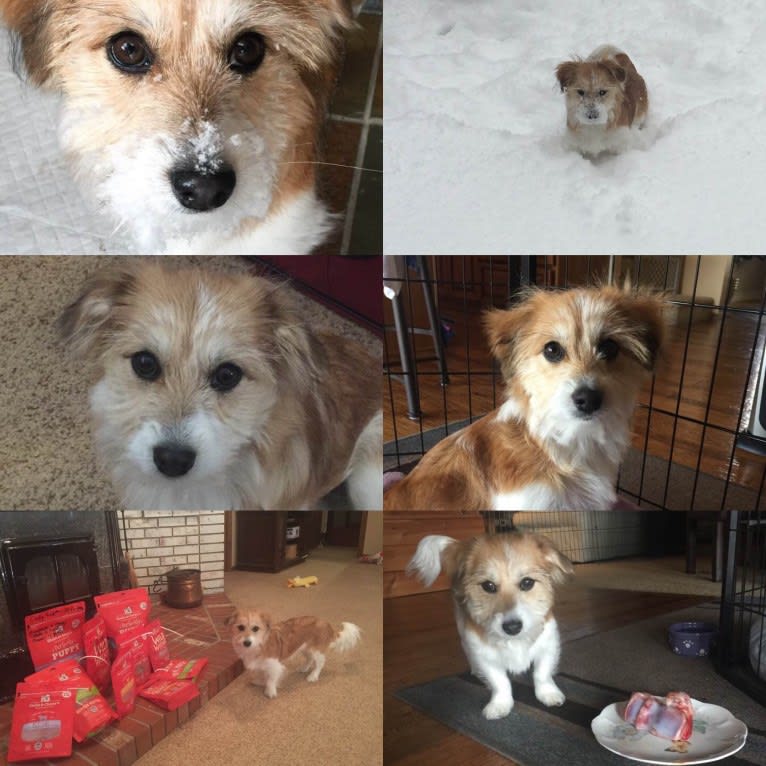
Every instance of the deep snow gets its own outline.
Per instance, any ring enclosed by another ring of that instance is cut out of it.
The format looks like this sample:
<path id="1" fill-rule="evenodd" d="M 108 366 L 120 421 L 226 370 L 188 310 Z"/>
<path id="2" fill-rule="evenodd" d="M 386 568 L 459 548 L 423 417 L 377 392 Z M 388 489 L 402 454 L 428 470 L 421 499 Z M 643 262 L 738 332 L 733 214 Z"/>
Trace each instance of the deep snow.
<path id="1" fill-rule="evenodd" d="M 753 0 L 639 0 L 629 3 L 583 0 L 390 0 L 386 9 L 384 37 L 385 151 L 385 213 L 384 250 L 388 253 L 758 253 L 766 251 L 766 84 L 762 73 L 766 52 L 766 6 Z M 601 43 L 615 43 L 628 53 L 647 82 L 650 101 L 648 124 L 641 137 L 642 147 L 592 162 L 565 147 L 565 105 L 553 73 L 556 65 L 574 54 L 585 56 Z"/>

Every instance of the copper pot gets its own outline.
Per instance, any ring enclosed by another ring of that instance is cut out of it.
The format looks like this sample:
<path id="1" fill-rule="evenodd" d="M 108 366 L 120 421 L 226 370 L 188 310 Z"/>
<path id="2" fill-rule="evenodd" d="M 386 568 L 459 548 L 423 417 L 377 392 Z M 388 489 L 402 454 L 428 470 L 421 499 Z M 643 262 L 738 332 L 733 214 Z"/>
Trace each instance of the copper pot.
<path id="1" fill-rule="evenodd" d="M 201 582 L 201 571 L 197 569 L 174 569 L 166 572 L 167 586 L 167 591 L 165 595 L 165 601 L 168 606 L 176 608 L 191 608 L 201 605 L 203 598 L 203 594 Z"/>

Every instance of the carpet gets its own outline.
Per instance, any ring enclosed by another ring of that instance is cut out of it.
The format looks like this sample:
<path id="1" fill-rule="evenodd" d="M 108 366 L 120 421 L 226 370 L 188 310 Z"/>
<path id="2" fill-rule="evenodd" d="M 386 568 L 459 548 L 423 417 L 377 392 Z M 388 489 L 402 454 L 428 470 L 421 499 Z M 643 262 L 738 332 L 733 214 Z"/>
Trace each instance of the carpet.
<path id="1" fill-rule="evenodd" d="M 3 425 L 0 434 L 0 509 L 101 510 L 119 506 L 107 478 L 97 470 L 91 448 L 88 420 L 87 383 L 77 363 L 67 357 L 57 340 L 53 325 L 58 315 L 75 298 L 84 279 L 99 268 L 120 262 L 117 256 L 83 257 L 54 257 L 11 256 L 2 258 L 3 279 L 0 283 L 0 355 L 3 360 L 3 384 L 0 393 L 0 410 L 3 414 Z M 307 318 L 315 326 L 344 334 L 359 341 L 374 355 L 382 357 L 381 342 L 375 336 L 296 291 L 296 300 Z M 252 265 L 236 257 L 165 257 L 166 262 L 203 264 L 208 268 L 240 273 L 252 271 Z"/>
<path id="2" fill-rule="evenodd" d="M 482 717 L 481 710 L 490 697 L 487 688 L 469 674 L 451 676 L 401 690 L 396 695 L 399 699 L 523 766 L 546 766 L 561 763 L 573 766 L 612 766 L 633 762 L 605 751 L 592 736 L 589 723 L 606 705 L 628 698 L 633 690 L 645 690 L 661 694 L 673 689 L 684 689 L 697 699 L 721 705 L 747 724 L 749 733 L 745 748 L 724 763 L 740 766 L 766 766 L 766 714 L 761 706 L 718 675 L 709 659 L 687 658 L 674 655 L 666 646 L 664 629 L 673 622 L 696 618 L 716 621 L 717 607 L 711 604 L 680 611 L 567 643 L 564 647 L 557 681 L 567 696 L 567 702 L 560 708 L 547 708 L 535 700 L 530 678 L 524 676 L 514 680 L 515 707 L 506 720 L 489 722 Z"/>
<path id="3" fill-rule="evenodd" d="M 185 766 L 196 763 L 236 766 L 306 764 L 329 766 L 336 764 L 360 764 L 380 766 L 382 757 L 382 567 L 357 562 L 354 548 L 317 548 L 306 561 L 278 574 L 233 571 L 225 574 L 225 593 L 236 605 L 260 607 L 279 619 L 311 613 L 333 622 L 352 621 L 362 628 L 362 642 L 348 654 L 331 653 L 318 682 L 310 685 L 298 671 L 289 674 L 275 699 L 266 699 L 261 687 L 250 684 L 245 674 L 234 681 L 190 719 L 139 760 L 136 766 Z M 287 577 L 317 575 L 319 584 L 310 588 L 287 589 Z"/>
<path id="4" fill-rule="evenodd" d="M 719 508 L 726 492 L 725 510 L 754 510 L 758 499 L 758 493 L 732 483 L 726 491 L 726 481 L 700 471 L 694 491 L 695 471 L 688 467 L 676 464 L 655 456 L 647 455 L 645 465 L 643 461 L 643 451 L 630 447 L 627 452 L 618 477 L 618 492 L 623 493 L 631 500 L 640 494 L 643 501 L 637 505 L 640 509 L 655 510 L 659 507 L 678 511 L 699 510 L 708 511 Z M 394 469 L 413 461 L 448 435 L 452 434 L 470 424 L 469 418 L 431 429 L 384 444 L 384 470 Z M 757 510 L 766 510 L 766 493 L 762 494 Z M 642 465 L 644 465 L 642 482 Z"/>

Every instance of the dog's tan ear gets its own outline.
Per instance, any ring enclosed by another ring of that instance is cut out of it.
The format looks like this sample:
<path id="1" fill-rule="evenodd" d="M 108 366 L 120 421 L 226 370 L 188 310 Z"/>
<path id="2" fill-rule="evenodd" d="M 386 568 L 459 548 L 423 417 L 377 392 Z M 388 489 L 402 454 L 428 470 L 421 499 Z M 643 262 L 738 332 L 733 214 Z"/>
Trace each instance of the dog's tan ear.
<path id="1" fill-rule="evenodd" d="M 514 346 L 520 335 L 529 324 L 532 308 L 529 304 L 528 300 L 535 292 L 528 291 L 523 301 L 516 306 L 508 310 L 496 309 L 486 312 L 483 317 L 484 330 L 488 340 L 491 353 L 500 363 L 504 378 L 508 380 L 513 375 L 514 359 Z"/>
<path id="2" fill-rule="evenodd" d="M 624 83 L 626 79 L 627 75 L 626 69 L 618 64 L 607 59 L 599 62 L 614 78 L 618 83 Z"/>
<path id="3" fill-rule="evenodd" d="M 239 611 L 235 611 L 225 618 L 224 623 L 226 626 L 234 624 L 237 619 L 239 615 Z"/>
<path id="4" fill-rule="evenodd" d="M 262 621 L 267 629 L 271 627 L 273 621 L 271 615 L 268 613 L 262 612 L 260 616 Z"/>
<path id="5" fill-rule="evenodd" d="M 559 64 L 555 71 L 560 87 L 561 91 L 564 92 L 566 88 L 570 87 L 574 81 L 579 63 L 576 61 L 567 61 Z"/>
<path id="6" fill-rule="evenodd" d="M 130 267 L 98 272 L 87 281 L 79 297 L 64 310 L 57 323 L 59 334 L 63 341 L 68 344 L 75 355 L 83 357 L 91 357 L 97 352 L 111 324 L 114 309 L 125 296 L 135 290 L 136 282 L 136 272 Z"/>
<path id="7" fill-rule="evenodd" d="M 51 4 L 45 0 L 0 0 L 0 17 L 12 33 L 12 48 L 14 69 L 21 75 L 22 63 L 31 80 L 38 85 L 44 85 L 50 76 L 49 66 L 52 47 L 50 43 L 49 24 L 52 11 Z"/>
<path id="8" fill-rule="evenodd" d="M 645 293 L 626 294 L 622 302 L 621 308 L 631 321 L 632 329 L 621 339 L 628 352 L 643 366 L 650 371 L 654 370 L 661 350 L 665 333 L 665 324 L 662 311 L 663 304 L 660 296 Z"/>
<path id="9" fill-rule="evenodd" d="M 444 547 L 441 553 L 441 563 L 443 572 L 452 580 L 462 577 L 468 553 L 474 541 L 475 538 L 464 541 L 456 541 Z"/>
<path id="10" fill-rule="evenodd" d="M 574 571 L 573 565 L 569 559 L 560 552 L 548 538 L 542 535 L 534 535 L 535 541 L 542 555 L 548 572 L 553 582 L 559 584 L 565 581 Z"/>

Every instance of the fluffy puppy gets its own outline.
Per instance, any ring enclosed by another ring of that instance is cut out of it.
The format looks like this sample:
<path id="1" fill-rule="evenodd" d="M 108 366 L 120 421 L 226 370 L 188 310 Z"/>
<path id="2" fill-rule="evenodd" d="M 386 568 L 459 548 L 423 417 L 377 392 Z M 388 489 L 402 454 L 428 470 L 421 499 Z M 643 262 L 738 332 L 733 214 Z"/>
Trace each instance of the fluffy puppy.
<path id="1" fill-rule="evenodd" d="M 385 492 L 384 507 L 388 510 L 610 510 L 616 501 L 615 486 L 619 464 L 630 440 L 630 418 L 644 375 L 653 369 L 662 337 L 661 301 L 654 297 L 608 287 L 575 289 L 559 292 L 530 290 L 515 309 L 490 311 L 485 317 L 485 327 L 494 356 L 500 363 L 508 397 L 501 407 L 438 443 L 427 453 L 412 472 Z"/>
<path id="2" fill-rule="evenodd" d="M 627 55 L 616 47 L 609 45 L 603 45 L 596 49 L 584 60 L 577 59 L 560 63 L 555 72 L 562 92 L 566 97 L 568 137 L 573 146 L 584 154 L 595 155 L 605 151 L 618 151 L 626 141 L 625 129 L 643 127 L 648 109 L 648 96 L 645 82 Z"/>
<path id="3" fill-rule="evenodd" d="M 284 286 L 248 275 L 232 275 L 192 268 L 176 270 L 151 262 L 95 273 L 60 319 L 60 332 L 74 355 L 88 362 L 95 382 L 90 391 L 90 407 L 97 454 L 121 495 L 125 507 L 152 509 L 308 509 L 344 479 L 354 508 L 374 510 L 382 506 L 382 420 L 378 363 L 361 348 L 345 338 L 314 331 L 300 314 Z"/>
<path id="4" fill-rule="evenodd" d="M 293 618 L 274 623 L 269 615 L 257 610 L 239 610 L 225 621 L 231 626 L 232 643 L 235 651 L 250 674 L 254 683 L 264 683 L 265 695 L 270 698 L 276 697 L 279 684 L 287 672 L 286 662 L 300 654 L 305 662 L 302 668 L 308 682 L 317 682 L 324 666 L 328 650 L 345 652 L 354 648 L 360 640 L 360 628 L 351 622 L 342 622 L 340 629 L 317 617 L 307 616 Z"/>
<path id="5" fill-rule="evenodd" d="M 0 0 L 0 14 L 16 37 L 31 81 L 63 95 L 60 142 L 86 192 L 132 235 L 140 252 L 295 254 L 308 253 L 331 229 L 331 218 L 314 192 L 318 137 L 339 61 L 341 29 L 353 26 L 348 0 L 49 0 Z"/>
<path id="6" fill-rule="evenodd" d="M 491 691 L 491 699 L 483 709 L 485 718 L 497 719 L 508 715 L 514 704 L 509 674 L 523 673 L 532 666 L 535 695 L 539 701 L 548 706 L 564 704 L 565 697 L 553 680 L 560 654 L 560 640 L 557 624 L 553 616 L 554 587 L 574 571 L 570 561 L 558 551 L 547 538 L 537 535 L 513 532 L 494 535 L 485 535 L 464 541 L 436 535 L 423 538 L 407 568 L 408 573 L 416 575 L 429 587 L 442 571 L 450 578 L 458 633 L 472 673 L 481 679 Z"/>

